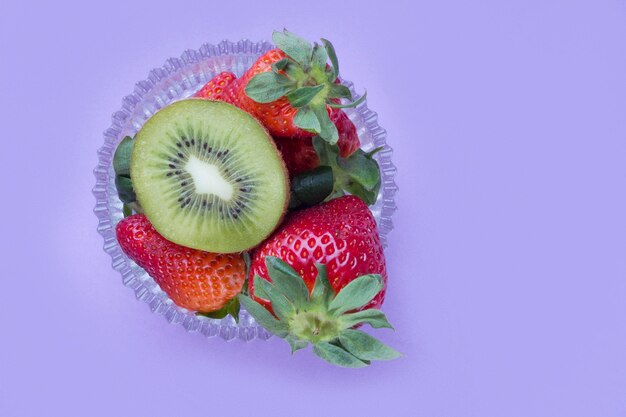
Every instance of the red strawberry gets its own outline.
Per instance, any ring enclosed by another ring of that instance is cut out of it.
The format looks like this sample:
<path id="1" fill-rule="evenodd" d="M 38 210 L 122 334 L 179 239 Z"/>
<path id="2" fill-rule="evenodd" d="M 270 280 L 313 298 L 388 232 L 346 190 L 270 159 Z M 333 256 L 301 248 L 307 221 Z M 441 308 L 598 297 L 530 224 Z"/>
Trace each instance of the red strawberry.
<path id="1" fill-rule="evenodd" d="M 333 143 L 338 140 L 346 143 L 342 145 L 342 156 L 346 157 L 360 146 L 352 124 L 340 108 L 357 106 L 364 98 L 344 106 L 338 103 L 340 98 L 352 99 L 349 89 L 338 82 L 338 61 L 332 44 L 326 40 L 322 40 L 324 45 L 312 44 L 285 30 L 284 32 L 274 32 L 273 39 L 278 48 L 269 51 L 259 58 L 244 75 L 229 86 L 224 99 L 253 115 L 266 127 L 272 136 L 283 138 L 310 138 L 316 134 Z M 327 64 L 329 58 L 333 66 Z"/>
<path id="2" fill-rule="evenodd" d="M 116 229 L 117 239 L 123 251 L 150 275 L 177 305 L 195 311 L 208 313 L 221 309 L 241 291 L 245 278 L 245 264 L 241 254 L 215 254 L 181 246 L 167 240 L 154 229 L 144 214 L 137 214 L 127 217 L 118 223 Z"/>
<path id="3" fill-rule="evenodd" d="M 273 138 L 282 155 L 290 175 L 293 176 L 320 166 L 320 160 L 313 146 L 311 137 L 305 137 L 301 138 L 295 137 L 291 138 L 275 137 Z M 345 158 L 351 155 L 359 148 L 360 144 L 356 129 L 354 125 L 343 111 L 337 110 L 330 113 L 331 119 L 336 126 L 339 132 L 339 139 L 337 144 L 339 148 L 339 155 Z"/>
<path id="4" fill-rule="evenodd" d="M 281 49 L 273 49 L 261 56 L 243 76 L 231 84 L 227 89 L 224 100 L 241 108 L 257 118 L 268 130 L 272 136 L 280 138 L 292 138 L 296 139 L 311 138 L 318 132 L 304 129 L 299 126 L 293 121 L 299 109 L 293 106 L 286 95 L 281 96 L 275 100 L 267 103 L 261 103 L 256 101 L 247 94 L 246 89 L 253 78 L 262 73 L 272 73 L 272 65 L 284 59 L 288 59 L 286 54 Z M 335 125 L 338 132 L 338 139 L 339 145 L 342 150 L 342 156 L 347 157 L 359 147 L 360 143 L 354 126 L 341 109 L 324 105 L 330 121 Z M 327 79 L 322 82 L 330 84 Z M 285 71 L 277 71 L 282 75 Z M 338 100 L 332 100 L 333 104 Z"/>
<path id="5" fill-rule="evenodd" d="M 285 138 L 275 137 L 274 140 L 282 156 L 290 176 L 292 177 L 306 171 L 309 171 L 319 166 L 320 162 L 319 158 L 312 144 L 312 138 Z"/>
<path id="6" fill-rule="evenodd" d="M 237 298 L 260 325 L 291 344 L 292 352 L 312 344 L 314 354 L 335 365 L 346 367 L 361 367 L 369 365 L 372 360 L 388 360 L 398 357 L 399 353 L 356 327 L 366 323 L 375 328 L 391 327 L 384 313 L 378 309 L 384 300 L 386 281 L 385 260 L 373 216 L 364 203 L 355 196 L 346 196 L 315 207 L 292 214 L 280 229 L 255 251 L 252 262 L 249 295 L 241 294 Z"/>
<path id="7" fill-rule="evenodd" d="M 345 158 L 353 154 L 360 146 L 359 138 L 355 126 L 343 110 L 333 109 L 330 115 L 331 120 L 335 125 L 339 132 L 339 139 L 337 144 L 339 148 L 339 155 Z"/>
<path id="8" fill-rule="evenodd" d="M 222 72 L 214 77 L 195 94 L 194 97 L 204 98 L 209 100 L 222 101 L 224 97 L 225 90 L 232 82 L 236 80 L 235 74 L 228 72 Z"/>
<path id="9" fill-rule="evenodd" d="M 334 291 L 338 292 L 350 282 L 361 275 L 370 274 L 380 274 L 383 282 L 382 290 L 363 308 L 378 308 L 383 302 L 387 277 L 384 255 L 373 215 L 362 200 L 354 196 L 344 196 L 324 204 L 292 213 L 278 230 L 254 251 L 250 276 L 258 275 L 269 281 L 269 277 L 265 262 L 266 255 L 278 257 L 294 268 L 304 281 L 310 292 L 313 287 L 317 274 L 316 263 L 325 264 L 330 283 Z M 255 296 L 254 280 L 249 280 L 249 292 L 256 301 L 268 307 L 268 301 Z"/>

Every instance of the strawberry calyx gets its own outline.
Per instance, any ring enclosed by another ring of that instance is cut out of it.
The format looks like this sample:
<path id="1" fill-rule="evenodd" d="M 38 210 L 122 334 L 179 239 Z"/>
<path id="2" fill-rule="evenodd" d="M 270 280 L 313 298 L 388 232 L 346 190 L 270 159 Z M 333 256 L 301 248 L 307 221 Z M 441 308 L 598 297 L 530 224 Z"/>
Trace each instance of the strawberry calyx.
<path id="1" fill-rule="evenodd" d="M 325 165 L 323 165 L 308 171 L 306 171 L 293 177 L 291 183 L 291 196 L 289 206 L 290 209 L 312 206 L 322 202 L 333 192 L 334 186 L 334 178 L 332 168 Z"/>
<path id="2" fill-rule="evenodd" d="M 197 312 L 196 315 L 203 316 L 208 318 L 217 319 L 224 319 L 228 314 L 232 316 L 236 323 L 240 323 L 239 322 L 240 303 L 237 296 L 229 301 L 220 309 L 215 311 L 209 312 Z"/>
<path id="3" fill-rule="evenodd" d="M 285 96 L 291 106 L 297 109 L 293 122 L 297 127 L 318 135 L 331 144 L 338 142 L 338 130 L 329 117 L 327 107 L 343 108 L 359 106 L 365 99 L 366 93 L 355 102 L 349 89 L 345 86 L 336 82 L 339 74 L 339 63 L 333 46 L 327 39 L 321 39 L 322 44 L 312 43 L 286 30 L 282 32 L 274 31 L 272 38 L 277 47 L 285 53 L 286 57 L 272 64 L 272 71 L 255 75 L 245 87 L 245 93 L 253 100 L 259 103 L 270 103 Z M 338 101 L 343 98 L 351 102 L 343 104 Z"/>
<path id="4" fill-rule="evenodd" d="M 367 366 L 374 360 L 388 360 L 396 358 L 400 355 L 397 351 L 364 332 L 353 328 L 361 324 L 368 324 L 374 328 L 392 328 L 383 312 L 376 309 L 360 310 L 382 290 L 384 284 L 380 275 L 374 274 L 363 275 L 350 282 L 337 293 L 333 292 L 324 264 L 315 264 L 318 272 L 313 288 L 310 292 L 303 280 L 293 268 L 279 258 L 267 256 L 265 260 L 271 283 L 255 274 L 254 279 L 255 296 L 267 300 L 271 303 L 273 314 L 262 305 L 247 295 L 241 293 L 237 296 L 240 302 L 259 324 L 275 335 L 286 340 L 290 344 L 292 353 L 311 344 L 316 355 L 329 363 L 344 367 L 355 368 Z"/>
<path id="5" fill-rule="evenodd" d="M 376 202 L 381 185 L 380 167 L 373 156 L 383 148 L 377 148 L 368 152 L 358 149 L 347 157 L 341 157 L 339 146 L 330 144 L 317 135 L 313 139 L 313 146 L 320 162 L 319 166 L 311 170 L 305 171 L 293 177 L 291 183 L 291 197 L 289 205 L 290 209 L 310 206 L 349 194 L 357 196 L 367 204 L 372 205 Z"/>
<path id="6" fill-rule="evenodd" d="M 134 143 L 134 138 L 126 135 L 118 145 L 114 154 L 113 161 L 113 166 L 115 173 L 115 184 L 118 195 L 123 204 L 123 214 L 125 218 L 135 213 L 142 213 L 143 211 L 137 200 L 130 174 L 130 161 L 132 150 Z"/>
<path id="7" fill-rule="evenodd" d="M 359 148 L 347 158 L 341 157 L 338 145 L 330 144 L 318 136 L 313 137 L 313 145 L 320 160 L 320 165 L 331 167 L 333 175 L 333 189 L 327 199 L 332 199 L 343 196 L 347 193 L 355 195 L 363 200 L 366 204 L 371 205 L 375 203 L 381 186 L 381 181 L 380 168 L 373 156 L 383 148 L 377 148 L 371 151 L 367 152 Z"/>

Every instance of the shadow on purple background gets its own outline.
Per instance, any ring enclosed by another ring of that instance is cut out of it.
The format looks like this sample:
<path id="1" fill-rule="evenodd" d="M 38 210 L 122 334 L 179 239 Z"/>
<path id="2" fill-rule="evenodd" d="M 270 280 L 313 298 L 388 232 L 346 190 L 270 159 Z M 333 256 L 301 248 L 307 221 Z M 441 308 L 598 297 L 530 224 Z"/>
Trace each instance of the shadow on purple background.
<path id="1" fill-rule="evenodd" d="M 463 417 L 626 416 L 626 121 L 626 4 L 622 1 L 518 1 L 342 2 L 235 4 L 194 1 L 173 7 L 174 2 L 29 2 L 5 0 L 0 5 L 0 112 L 2 119 L 0 165 L 4 199 L 0 315 L 0 416 L 16 416 L 316 415 Z M 331 38 L 340 54 L 342 74 L 368 93 L 368 102 L 386 129 L 398 171 L 398 206 L 388 252 L 390 287 L 385 308 L 397 332 L 377 332 L 406 355 L 400 360 L 359 370 L 334 369 L 302 351 L 290 358 L 287 345 L 279 340 L 228 343 L 187 333 L 179 326 L 172 326 L 135 299 L 110 266 L 92 213 L 95 155 L 112 112 L 148 71 L 184 50 L 228 38 L 270 39 L 271 30 L 285 26 L 311 39 Z"/>

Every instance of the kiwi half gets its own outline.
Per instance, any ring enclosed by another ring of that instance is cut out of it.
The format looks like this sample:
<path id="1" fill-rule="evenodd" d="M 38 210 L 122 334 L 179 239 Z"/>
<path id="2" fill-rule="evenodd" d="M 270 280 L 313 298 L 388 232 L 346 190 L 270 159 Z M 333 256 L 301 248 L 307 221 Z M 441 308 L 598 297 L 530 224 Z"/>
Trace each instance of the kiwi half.
<path id="1" fill-rule="evenodd" d="M 184 246 L 216 253 L 239 252 L 255 246 L 268 236 L 278 225 L 285 211 L 289 197 L 288 177 L 283 160 L 269 135 L 259 122 L 247 113 L 227 103 L 196 99 L 186 99 L 167 106 L 150 118 L 137 134 L 131 157 L 131 176 L 138 201 L 155 229 L 167 239 Z"/>

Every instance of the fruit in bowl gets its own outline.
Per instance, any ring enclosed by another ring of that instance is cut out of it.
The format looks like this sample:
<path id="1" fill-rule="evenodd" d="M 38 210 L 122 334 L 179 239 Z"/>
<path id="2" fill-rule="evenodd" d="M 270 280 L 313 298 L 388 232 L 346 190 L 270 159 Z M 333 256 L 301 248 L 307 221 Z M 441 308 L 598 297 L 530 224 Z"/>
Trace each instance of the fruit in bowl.
<path id="1" fill-rule="evenodd" d="M 324 360 L 345 367 L 367 366 L 371 361 L 397 358 L 397 352 L 363 332 L 358 326 L 391 327 L 379 308 L 383 302 L 387 279 L 383 252 L 374 218 L 366 205 L 375 203 L 381 186 L 381 172 L 374 156 L 378 149 L 367 152 L 359 148 L 358 131 L 342 109 L 363 103 L 364 96 L 354 101 L 350 89 L 340 83 L 336 53 L 328 40 L 313 45 L 288 31 L 274 33 L 276 48 L 265 53 L 240 77 L 223 71 L 196 92 L 195 97 L 170 103 L 146 121 L 134 137 L 125 138 L 118 147 L 113 160 L 118 194 L 124 205 L 125 218 L 116 225 L 117 239 L 123 251 L 150 275 L 175 304 L 215 319 L 229 314 L 237 318 L 240 303 L 266 329 L 289 342 L 293 351 L 313 343 L 313 351 Z"/>

